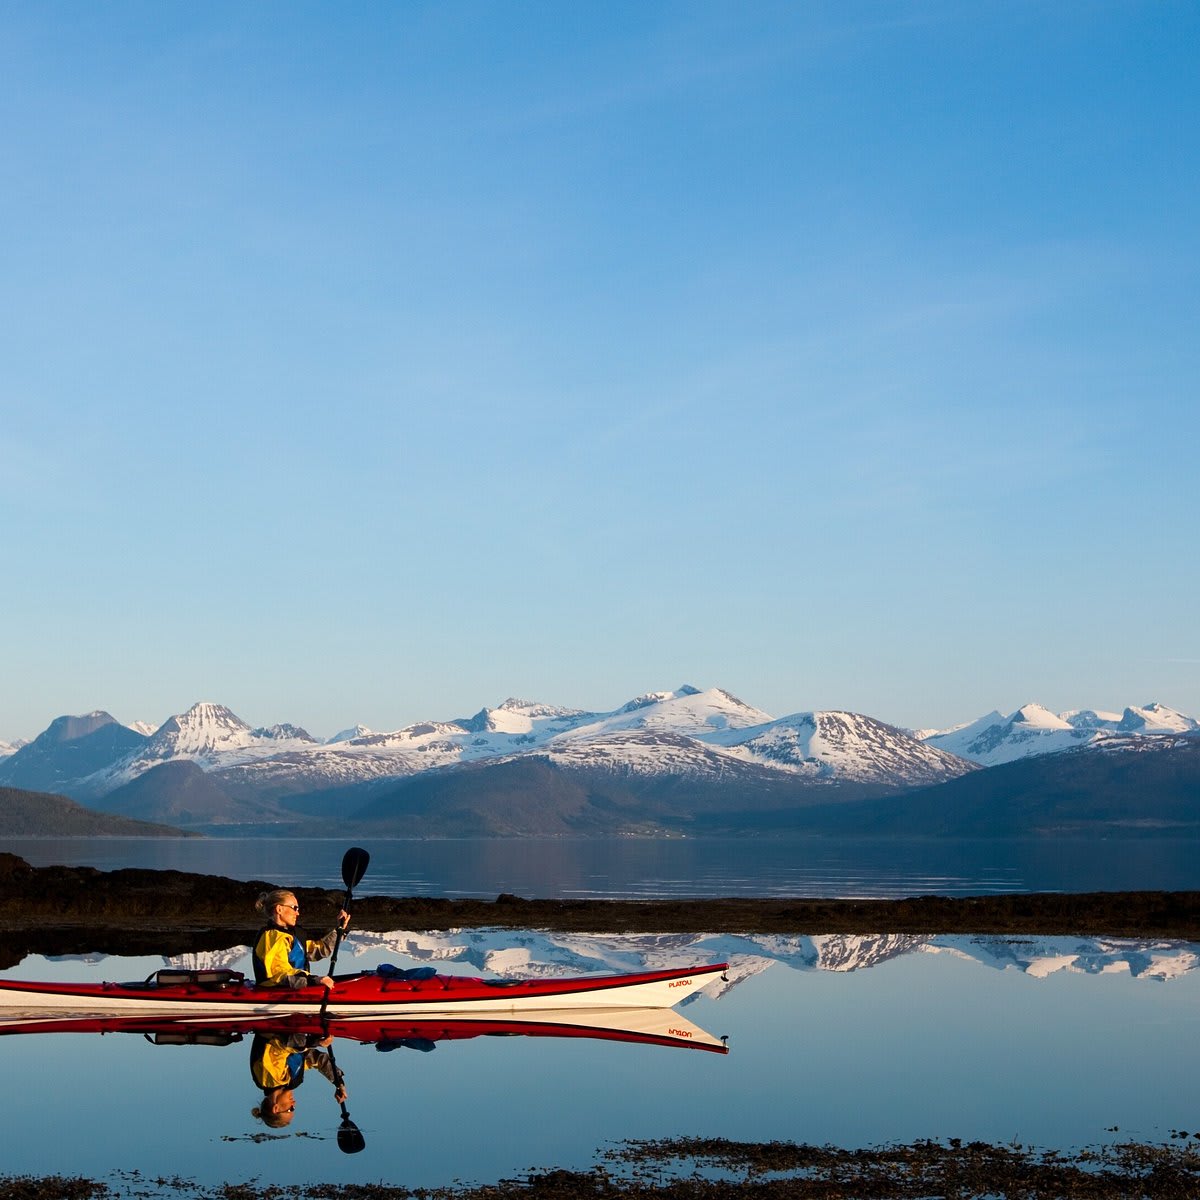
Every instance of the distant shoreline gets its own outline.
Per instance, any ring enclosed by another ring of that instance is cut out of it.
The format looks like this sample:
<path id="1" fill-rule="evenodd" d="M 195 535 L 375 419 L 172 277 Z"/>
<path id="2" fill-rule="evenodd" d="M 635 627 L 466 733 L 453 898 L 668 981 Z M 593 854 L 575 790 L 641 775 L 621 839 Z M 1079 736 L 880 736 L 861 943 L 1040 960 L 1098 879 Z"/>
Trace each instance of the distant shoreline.
<path id="1" fill-rule="evenodd" d="M 1080 935 L 1200 941 L 1200 891 L 1138 891 L 1075 893 L 1013 893 L 972 897 L 919 896 L 905 899 L 731 898 L 667 900 L 558 900 L 499 895 L 495 900 L 368 896 L 354 901 L 353 926 L 378 932 L 480 927 L 602 933 L 878 934 Z M 128 869 L 107 872 L 85 867 L 32 867 L 16 855 L 0 853 L 0 929 L 6 933 L 0 965 L 28 953 L 179 953 L 251 942 L 258 929 L 252 902 L 269 883 L 171 871 Z M 296 888 L 312 929 L 330 925 L 343 896 L 339 890 Z"/>

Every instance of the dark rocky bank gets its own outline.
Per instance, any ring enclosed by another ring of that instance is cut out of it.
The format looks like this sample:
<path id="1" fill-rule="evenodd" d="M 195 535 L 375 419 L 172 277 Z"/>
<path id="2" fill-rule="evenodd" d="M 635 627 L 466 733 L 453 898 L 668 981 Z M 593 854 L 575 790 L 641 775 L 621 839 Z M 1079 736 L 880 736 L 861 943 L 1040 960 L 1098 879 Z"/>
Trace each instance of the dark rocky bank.
<path id="1" fill-rule="evenodd" d="M 1200 940 L 1200 892 L 1145 892 L 1017 894 L 963 898 L 924 896 L 898 900 L 743 899 L 597 901 L 528 899 L 503 894 L 494 900 L 355 896 L 353 925 L 375 931 L 494 927 L 606 933 L 662 932 L 995 934 L 1024 935 L 1062 934 Z M 5 931 L 0 966 L 13 966 L 29 953 L 174 954 L 251 942 L 258 928 L 253 900 L 274 881 L 245 881 L 173 871 L 128 869 L 106 872 L 84 867 L 34 868 L 16 855 L 0 853 L 0 930 Z M 338 890 L 296 888 L 309 928 L 323 932 L 331 924 L 343 897 Z"/>

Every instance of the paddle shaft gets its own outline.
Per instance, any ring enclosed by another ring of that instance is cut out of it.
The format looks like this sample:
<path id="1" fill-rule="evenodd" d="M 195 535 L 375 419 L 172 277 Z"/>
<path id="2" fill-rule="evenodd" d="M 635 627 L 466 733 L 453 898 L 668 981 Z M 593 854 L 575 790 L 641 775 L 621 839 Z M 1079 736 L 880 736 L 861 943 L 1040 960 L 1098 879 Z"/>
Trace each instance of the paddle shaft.
<path id="1" fill-rule="evenodd" d="M 369 860 L 369 853 L 362 848 L 354 847 L 347 851 L 342 861 L 342 875 L 346 888 L 342 906 L 343 911 L 349 914 L 352 898 L 353 889 L 361 880 L 366 871 Z M 343 924 L 339 924 L 336 929 L 335 942 L 329 969 L 329 977 L 333 976 L 340 947 L 345 932 Z M 319 1016 L 324 1020 L 331 989 L 326 987 L 322 1000 Z"/>

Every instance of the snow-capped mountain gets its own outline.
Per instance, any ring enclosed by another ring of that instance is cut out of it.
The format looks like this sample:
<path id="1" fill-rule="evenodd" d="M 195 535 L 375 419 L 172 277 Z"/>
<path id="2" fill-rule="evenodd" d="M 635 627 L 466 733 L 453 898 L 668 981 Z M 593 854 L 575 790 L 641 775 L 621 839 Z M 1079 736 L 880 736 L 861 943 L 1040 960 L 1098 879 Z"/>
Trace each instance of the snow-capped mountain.
<path id="1" fill-rule="evenodd" d="M 305 730 L 289 724 L 253 729 L 223 705 L 199 701 L 182 714 L 170 717 L 134 752 L 109 769 L 86 780 L 86 794 L 96 795 L 112 790 L 164 762 L 189 760 L 207 771 L 319 745 Z"/>
<path id="2" fill-rule="evenodd" d="M 0 760 L 13 754 L 28 743 L 23 739 L 16 739 L 13 741 L 8 741 L 0 740 Z"/>
<path id="3" fill-rule="evenodd" d="M 906 787 L 937 783 L 965 773 L 962 759 L 940 747 L 927 744 L 897 728 L 861 714 L 841 712 L 812 712 L 797 714 L 748 729 L 707 735 L 705 739 L 748 761 L 791 771 L 819 780 L 836 778 L 845 781 L 878 783 Z"/>
<path id="4" fill-rule="evenodd" d="M 359 724 L 342 730 L 325 740 L 325 745 L 332 745 L 370 736 L 375 732 L 366 726 Z"/>
<path id="5" fill-rule="evenodd" d="M 590 740 L 630 732 L 666 733 L 700 738 L 727 730 L 744 730 L 771 722 L 770 715 L 747 704 L 723 689 L 714 688 L 704 691 L 685 685 L 676 691 L 649 693 L 630 701 L 611 714 L 580 714 L 582 719 L 569 732 L 573 738 Z"/>
<path id="6" fill-rule="evenodd" d="M 985 766 L 992 766 L 1018 759 L 1115 741 L 1119 744 L 1131 738 L 1196 732 L 1200 727 L 1200 721 L 1159 704 L 1126 708 L 1122 714 L 1077 710 L 1056 714 L 1036 703 L 1031 703 L 1006 716 L 996 710 L 968 724 L 937 732 L 922 731 L 924 743 Z"/>
<path id="7" fill-rule="evenodd" d="M 503 796 L 541 786 L 543 806 L 524 813 L 531 830 L 571 793 L 575 809 L 561 832 L 596 832 L 619 815 L 625 831 L 652 831 L 665 818 L 674 829 L 702 815 L 712 829 L 736 827 L 739 805 L 762 814 L 941 784 L 985 767 L 1080 747 L 1109 750 L 1148 749 L 1182 738 L 1189 746 L 1200 732 L 1200 721 L 1156 703 L 1113 713 L 1080 708 L 1059 715 L 1032 703 L 1006 717 L 997 711 L 966 725 L 918 736 L 862 714 L 836 711 L 801 712 L 776 719 L 720 688 L 683 687 L 642 694 L 608 713 L 511 698 L 466 718 L 420 722 L 386 733 L 355 725 L 322 742 L 292 724 L 253 728 L 223 705 L 203 701 L 161 723 L 149 736 L 100 712 L 58 719 L 32 743 L 0 756 L 0 785 L 60 792 L 85 803 L 97 803 L 164 763 L 192 763 L 212 778 L 208 809 L 225 797 L 242 813 L 259 812 L 266 824 L 291 824 L 332 814 L 350 816 L 381 800 L 371 819 L 397 821 L 423 814 L 427 834 L 437 832 L 430 820 L 449 797 L 442 785 L 450 768 L 490 770 L 518 760 L 544 763 L 543 774 L 470 779 L 467 789 L 489 786 L 493 814 L 513 804 Z M 395 788 L 416 779 L 437 781 L 436 788 L 389 807 Z M 176 777 L 166 774 L 139 802 L 167 803 L 161 793 Z M 455 800 L 467 828 L 477 797 L 460 792 Z M 657 815 L 637 820 L 652 787 Z M 498 816 L 496 829 L 518 832 Z M 588 774 L 601 791 L 589 796 Z"/>
<path id="8" fill-rule="evenodd" d="M 1200 721 L 1159 703 L 1151 703 L 1142 707 L 1126 707 L 1121 714 L 1098 712 L 1091 710 L 1068 711 L 1059 715 L 1076 729 L 1097 729 L 1116 733 L 1153 735 L 1193 732 L 1200 728 Z"/>
<path id="9" fill-rule="evenodd" d="M 565 767 L 628 771 L 635 774 L 715 776 L 736 768 L 739 756 L 702 740 L 708 734 L 747 729 L 772 718 L 719 688 L 703 691 L 686 685 L 676 690 L 642 695 L 610 713 L 600 713 L 511 698 L 495 708 L 484 708 L 470 718 L 420 722 L 389 733 L 374 733 L 277 754 L 228 761 L 215 768 L 234 790 L 251 781 L 256 790 L 285 791 L 343 786 L 358 781 L 405 778 L 436 769 L 538 753 Z"/>

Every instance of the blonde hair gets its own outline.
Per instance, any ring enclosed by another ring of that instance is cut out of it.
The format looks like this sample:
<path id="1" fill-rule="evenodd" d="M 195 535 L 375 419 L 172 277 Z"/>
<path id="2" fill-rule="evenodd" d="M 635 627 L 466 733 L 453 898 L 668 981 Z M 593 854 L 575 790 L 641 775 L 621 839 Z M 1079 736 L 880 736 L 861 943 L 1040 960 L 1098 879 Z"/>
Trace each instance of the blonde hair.
<path id="1" fill-rule="evenodd" d="M 275 1112 L 272 1100 L 264 1095 L 263 1104 L 252 1107 L 251 1112 L 252 1117 L 270 1128 L 280 1128 L 291 1123 L 293 1112 Z"/>
<path id="2" fill-rule="evenodd" d="M 295 903 L 295 894 L 290 889 L 274 889 L 262 893 L 255 902 L 255 910 L 265 916 L 270 916 L 273 912 L 275 907 L 289 900 Z"/>

